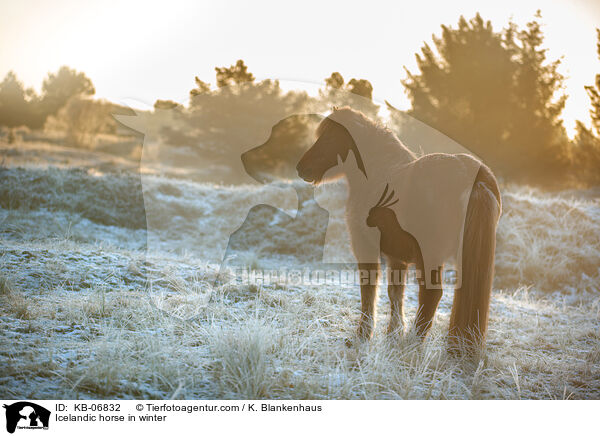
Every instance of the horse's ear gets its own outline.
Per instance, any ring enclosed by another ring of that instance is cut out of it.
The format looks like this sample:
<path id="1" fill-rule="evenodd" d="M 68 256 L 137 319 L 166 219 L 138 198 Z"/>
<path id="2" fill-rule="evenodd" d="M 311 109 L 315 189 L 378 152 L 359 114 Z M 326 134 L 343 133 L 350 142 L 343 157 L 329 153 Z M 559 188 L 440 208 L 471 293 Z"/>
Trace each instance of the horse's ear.
<path id="1" fill-rule="evenodd" d="M 338 106 L 332 106 L 331 111 L 334 112 L 338 110 L 339 109 Z"/>

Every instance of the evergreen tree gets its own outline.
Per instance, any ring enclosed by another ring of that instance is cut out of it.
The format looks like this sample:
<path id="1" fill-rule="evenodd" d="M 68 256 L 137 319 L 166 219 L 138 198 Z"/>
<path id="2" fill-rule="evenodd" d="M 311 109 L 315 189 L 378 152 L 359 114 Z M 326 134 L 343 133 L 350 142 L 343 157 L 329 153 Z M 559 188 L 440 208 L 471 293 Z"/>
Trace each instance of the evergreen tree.
<path id="1" fill-rule="evenodd" d="M 591 105 L 590 114 L 593 128 L 596 132 L 596 135 L 581 122 L 577 121 L 577 133 L 574 140 L 573 159 L 573 173 L 579 181 L 589 185 L 600 185 L 600 79 L 600 73 L 595 76 L 595 86 L 586 86 L 585 88 L 591 100 Z M 597 55 L 600 60 L 600 29 L 597 29 Z"/>
<path id="2" fill-rule="evenodd" d="M 324 106 L 334 106 L 338 107 L 347 105 L 362 112 L 366 115 L 372 118 L 376 118 L 379 107 L 373 103 L 372 98 L 373 87 L 368 80 L 354 78 L 346 83 L 342 75 L 338 72 L 333 72 L 329 77 L 325 79 L 325 88 L 318 91 L 320 98 Z"/>
<path id="3" fill-rule="evenodd" d="M 187 163 L 195 162 L 199 158 L 204 165 L 208 162 L 222 166 L 222 179 L 232 181 L 237 177 L 247 177 L 236 169 L 241 163 L 240 157 L 243 152 L 259 145 L 266 140 L 273 126 L 290 115 L 310 112 L 309 105 L 311 100 L 305 92 L 285 92 L 276 80 L 255 81 L 253 74 L 249 72 L 243 60 L 239 60 L 236 64 L 230 67 L 215 67 L 217 87 L 212 90 L 209 84 L 195 76 L 195 88 L 190 91 L 189 107 L 182 110 L 169 110 L 168 125 L 160 129 L 163 140 L 168 144 L 186 147 L 195 152 L 194 156 L 190 155 Z M 305 133 L 305 126 L 291 126 L 287 127 L 289 135 L 281 143 L 285 150 L 276 150 L 277 157 L 293 154 L 297 141 L 295 137 Z M 160 102 L 158 109 L 171 109 L 168 102 Z"/>
<path id="4" fill-rule="evenodd" d="M 253 82 L 255 79 L 253 75 L 248 72 L 248 67 L 244 63 L 241 59 L 236 62 L 236 64 L 229 67 L 215 67 L 217 87 L 229 86 L 235 84 L 240 84 L 248 82 Z"/>
<path id="5" fill-rule="evenodd" d="M 343 87 L 344 83 L 344 79 L 342 75 L 338 72 L 333 72 L 330 77 L 325 79 L 326 86 L 330 88 L 336 89 L 340 89 Z"/>
<path id="6" fill-rule="evenodd" d="M 371 84 L 368 80 L 362 79 L 351 79 L 348 83 L 347 87 L 350 92 L 357 95 L 361 96 L 370 100 L 372 100 L 372 96 L 373 88 Z"/>
<path id="7" fill-rule="evenodd" d="M 37 97 L 33 91 L 29 89 L 25 89 L 21 81 L 19 81 L 15 73 L 10 70 L 0 84 L 0 125 L 9 128 L 9 134 L 8 139 L 9 143 L 15 142 L 14 129 L 20 126 L 34 127 L 36 123 L 35 108 L 36 110 Z"/>
<path id="8" fill-rule="evenodd" d="M 192 98 L 195 96 L 203 94 L 210 92 L 210 85 L 204 81 L 200 80 L 198 76 L 195 77 L 195 82 L 197 86 L 197 87 L 191 90 L 190 93 L 190 97 Z"/>
<path id="9" fill-rule="evenodd" d="M 586 86 L 585 88 L 591 100 L 591 104 L 590 115 L 592 120 L 592 124 L 598 134 L 600 134 L 600 74 L 596 74 L 595 81 L 595 86 Z M 597 51 L 598 57 L 600 60 L 600 29 L 597 29 Z"/>
<path id="10" fill-rule="evenodd" d="M 419 73 L 407 71 L 407 79 L 402 82 L 412 103 L 411 115 L 447 135 L 479 156 L 498 173 L 512 179 L 533 182 L 550 182 L 562 177 L 568 158 L 568 141 L 560 116 L 566 97 L 556 95 L 563 85 L 563 78 L 557 71 L 560 60 L 548 63 L 538 13 L 534 20 L 528 23 L 525 30 L 519 30 L 512 21 L 504 30 L 495 31 L 490 22 L 483 20 L 479 14 L 469 21 L 461 16 L 456 29 L 443 25 L 441 37 L 432 36 L 435 50 L 427 43 L 416 56 Z"/>
<path id="11" fill-rule="evenodd" d="M 56 73 L 49 73 L 42 86 L 43 95 L 41 103 L 43 112 L 47 115 L 55 114 L 66 105 L 69 100 L 74 97 L 85 97 L 95 95 L 95 89 L 92 82 L 83 72 L 79 72 L 66 66 L 62 66 Z"/>

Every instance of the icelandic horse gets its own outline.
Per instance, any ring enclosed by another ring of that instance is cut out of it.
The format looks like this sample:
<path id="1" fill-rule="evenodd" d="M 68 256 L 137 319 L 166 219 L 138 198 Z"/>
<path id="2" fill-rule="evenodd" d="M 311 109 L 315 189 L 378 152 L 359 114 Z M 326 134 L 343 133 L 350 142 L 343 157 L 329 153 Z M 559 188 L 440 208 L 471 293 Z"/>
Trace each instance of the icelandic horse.
<path id="1" fill-rule="evenodd" d="M 361 315 L 358 331 L 359 337 L 369 340 L 372 336 L 375 323 L 377 287 L 382 256 L 386 261 L 391 314 L 388 332 L 404 326 L 403 306 L 405 282 L 390 279 L 394 272 L 405 269 L 408 264 L 416 264 L 419 281 L 419 301 L 415 325 L 418 334 L 424 339 L 431 325 L 444 288 L 440 278 L 450 271 L 450 285 L 455 288 L 448 337 L 450 350 L 474 349 L 484 345 L 488 322 L 494 267 L 496 230 L 502 207 L 498 183 L 491 170 L 479 160 L 467 154 L 432 153 L 418 157 L 401 142 L 393 132 L 349 107 L 337 109 L 321 121 L 316 131 L 316 141 L 303 155 L 296 167 L 299 176 L 307 182 L 318 184 L 341 178 L 346 179 L 348 190 L 346 217 L 352 247 L 361 279 Z M 377 205 L 375 199 L 386 200 L 381 193 L 389 187 L 395 192 L 395 200 L 386 206 L 393 212 L 395 224 L 403 231 L 383 231 L 369 214 Z M 407 234 L 418 243 L 414 244 Z"/>

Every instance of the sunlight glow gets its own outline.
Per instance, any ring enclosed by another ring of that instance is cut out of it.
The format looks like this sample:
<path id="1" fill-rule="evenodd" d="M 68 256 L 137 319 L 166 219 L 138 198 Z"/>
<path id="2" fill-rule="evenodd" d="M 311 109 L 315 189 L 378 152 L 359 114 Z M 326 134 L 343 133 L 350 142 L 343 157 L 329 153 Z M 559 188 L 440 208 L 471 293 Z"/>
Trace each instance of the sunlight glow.
<path id="1" fill-rule="evenodd" d="M 563 116 L 571 135 L 576 118 L 589 125 L 589 100 L 583 87 L 592 84 L 600 68 L 596 55 L 595 27 L 600 21 L 600 4 L 592 0 L 538 2 L 510 0 L 499 3 L 484 3 L 466 0 L 448 3 L 431 1 L 413 2 L 304 2 L 293 5 L 266 1 L 249 3 L 232 1 L 195 3 L 176 0 L 165 3 L 135 1 L 124 3 L 114 1 L 86 3 L 70 0 L 48 2 L 32 0 L 21 2 L 4 2 L 0 9 L 0 76 L 13 69 L 27 86 L 39 89 L 47 71 L 55 71 L 64 64 L 85 72 L 93 80 L 99 97 L 115 100 L 133 98 L 150 103 L 159 98 L 179 100 L 186 98 L 196 75 L 205 81 L 214 83 L 214 67 L 231 64 L 242 57 L 257 78 L 277 78 L 319 83 L 333 71 L 339 71 L 347 79 L 354 77 L 367 79 L 374 85 L 374 99 L 388 101 L 400 108 L 409 108 L 400 80 L 405 77 L 404 66 L 415 71 L 414 55 L 425 41 L 431 42 L 431 34 L 440 34 L 440 24 L 455 26 L 460 15 L 470 18 L 478 11 L 498 29 L 505 26 L 510 17 L 520 26 L 532 18 L 540 7 L 550 59 L 564 58 L 560 71 L 567 77 L 565 91 L 569 97 Z"/>

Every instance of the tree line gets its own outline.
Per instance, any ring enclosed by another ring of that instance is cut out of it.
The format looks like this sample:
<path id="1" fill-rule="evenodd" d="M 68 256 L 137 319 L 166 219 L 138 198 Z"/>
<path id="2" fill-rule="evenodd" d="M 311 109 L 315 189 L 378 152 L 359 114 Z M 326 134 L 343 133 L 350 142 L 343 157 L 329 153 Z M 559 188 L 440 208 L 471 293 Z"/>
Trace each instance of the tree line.
<path id="1" fill-rule="evenodd" d="M 559 72 L 560 60 L 548 59 L 541 22 L 540 12 L 521 29 L 513 22 L 498 30 L 478 14 L 469 21 L 461 16 L 456 26 L 441 26 L 441 34 L 433 36 L 431 43 L 425 43 L 416 55 L 417 71 L 405 70 L 406 78 L 401 82 L 411 103 L 408 114 L 445 134 L 482 158 L 503 180 L 559 187 L 570 185 L 600 185 L 600 74 L 596 75 L 595 83 L 585 87 L 590 99 L 591 130 L 578 120 L 575 138 L 569 140 L 561 117 L 567 97 L 563 92 L 564 78 Z M 277 80 L 257 81 L 243 61 L 239 60 L 232 66 L 215 68 L 216 88 L 197 77 L 187 105 L 168 100 L 157 100 L 154 107 L 155 117 L 168 121 L 161 124 L 158 133 L 165 143 L 188 150 L 212 161 L 221 162 L 239 158 L 240 152 L 263 137 L 275 121 L 293 113 L 322 112 L 333 106 L 348 104 L 374 118 L 378 117 L 380 107 L 372 101 L 373 88 L 369 80 L 354 78 L 347 81 L 339 72 L 331 73 L 317 97 L 298 91 L 284 91 Z M 41 96 L 25 88 L 13 73 L 9 73 L 0 84 L 0 125 L 12 128 L 23 125 L 36 130 L 60 118 L 69 120 L 81 113 L 81 105 L 94 94 L 93 83 L 83 73 L 64 67 L 44 80 Z M 390 105 L 391 128 L 402 129 L 402 119 Z M 303 135 L 314 126 L 298 126 L 297 133 Z M 600 29 L 596 54 L 600 57 Z"/>
<path id="2" fill-rule="evenodd" d="M 506 180 L 560 186 L 570 182 L 600 183 L 600 152 L 598 116 L 600 112 L 600 76 L 596 76 L 596 85 L 585 87 L 591 99 L 591 114 L 595 133 L 587 129 L 582 122 L 577 121 L 577 134 L 573 141 L 569 141 L 561 116 L 567 97 L 562 93 L 564 78 L 558 71 L 561 60 L 548 60 L 538 11 L 535 18 L 520 30 L 512 21 L 504 28 L 497 31 L 478 14 L 470 21 L 461 16 L 457 27 L 442 26 L 441 36 L 433 36 L 433 47 L 426 43 L 416 56 L 418 72 L 407 71 L 407 77 L 403 82 L 411 103 L 410 114 L 447 135 L 478 155 Z M 598 30 L 598 55 L 600 58 L 600 30 Z"/>
<path id="3" fill-rule="evenodd" d="M 55 73 L 49 73 L 42 85 L 42 94 L 38 95 L 33 89 L 24 87 L 23 83 L 19 80 L 14 72 L 10 71 L 0 84 L 0 125 L 10 128 L 9 143 L 14 140 L 13 128 L 23 126 L 33 129 L 39 129 L 43 127 L 49 116 L 56 114 L 74 98 L 85 96 L 89 97 L 95 95 L 95 89 L 91 80 L 83 73 L 63 66 Z"/>

